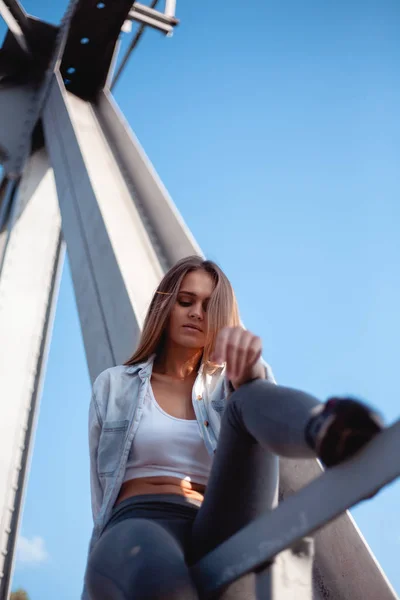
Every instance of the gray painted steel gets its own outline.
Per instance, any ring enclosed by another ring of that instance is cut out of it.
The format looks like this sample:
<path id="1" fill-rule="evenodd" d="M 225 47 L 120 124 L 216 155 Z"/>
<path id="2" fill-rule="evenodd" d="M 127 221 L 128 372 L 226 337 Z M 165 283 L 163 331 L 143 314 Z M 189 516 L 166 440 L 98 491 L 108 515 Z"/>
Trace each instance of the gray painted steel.
<path id="1" fill-rule="evenodd" d="M 313 574 L 314 540 L 311 538 L 304 538 L 294 547 L 286 550 L 277 555 L 273 563 L 273 567 L 258 576 L 256 580 L 256 586 L 255 595 L 258 600 L 311 600 L 313 592 Z"/>
<path id="2" fill-rule="evenodd" d="M 295 494 L 280 503 L 276 509 L 257 519 L 209 554 L 191 570 L 199 589 L 207 595 L 221 587 L 228 584 L 244 573 L 254 570 L 267 563 L 283 550 L 296 547 L 304 537 L 310 535 L 352 506 L 376 493 L 381 488 L 400 476 L 400 420 L 374 439 L 362 452 L 357 454 L 353 459 L 325 472 Z M 384 590 L 379 584 L 380 571 L 370 563 L 368 573 L 363 572 L 363 577 L 356 580 L 351 597 L 355 600 L 371 597 L 373 593 L 381 600 L 393 600 L 396 596 L 390 588 Z M 387 455 L 392 457 L 391 461 L 384 460 Z M 334 594 L 330 596 L 325 591 L 325 596 L 335 598 Z"/>
<path id="3" fill-rule="evenodd" d="M 14 171 L 19 174 L 20 167 L 15 168 L 17 156 L 21 153 L 21 144 L 23 145 L 22 152 L 24 159 L 30 144 L 30 137 L 31 129 L 27 129 L 30 125 L 30 119 L 28 116 L 37 96 L 37 87 L 33 83 L 21 86 L 0 86 L 0 159 L 3 164 L 6 171 Z"/>
<path id="4" fill-rule="evenodd" d="M 167 35 L 172 35 L 173 27 L 177 24 L 177 20 L 174 17 L 168 16 L 161 12 L 153 9 L 135 1 L 129 14 L 129 18 L 142 24 L 147 25 Z"/>
<path id="5" fill-rule="evenodd" d="M 4 0 L 0 0 L 0 15 L 2 16 L 17 42 L 23 52 L 27 54 L 30 54 L 29 46 L 25 37 L 23 29 L 20 24 L 21 22 L 26 24 L 27 17 L 22 8 L 16 0 L 8 0 L 7 2 Z"/>
<path id="6" fill-rule="evenodd" d="M 113 154 L 106 141 L 92 105 L 66 92 L 61 79 L 55 76 L 47 105 L 43 116 L 46 142 L 56 177 L 56 182 L 63 224 L 63 231 L 67 244 L 90 375 L 93 380 L 103 369 L 127 360 L 138 339 L 139 328 L 143 322 L 148 303 L 163 273 L 152 244 Z"/>
<path id="7" fill-rule="evenodd" d="M 0 229 L 1 233 L 0 244 L 0 278 L 2 273 L 5 262 L 7 252 L 7 248 L 10 241 L 14 224 L 17 217 L 18 201 L 18 192 L 20 185 L 20 179 L 8 180 L 8 184 L 4 201 L 0 210 Z"/>
<path id="8" fill-rule="evenodd" d="M 181 258 L 193 254 L 203 255 L 200 248 L 173 202 L 169 194 L 135 135 L 131 129 L 110 93 L 104 91 L 100 93 L 94 108 L 101 124 L 104 133 L 120 167 L 133 199 L 161 262 L 168 268 Z"/>
<path id="9" fill-rule="evenodd" d="M 398 598 L 350 514 L 346 512 L 315 534 L 315 545 L 314 578 L 315 598 L 327 600 L 372 600 L 376 599 L 383 600 Z M 285 500 L 316 478 L 320 476 L 322 469 L 316 460 L 295 461 L 280 459 L 280 501 Z M 342 484 L 341 489 L 346 486 Z"/>
<path id="10" fill-rule="evenodd" d="M 54 302 L 57 295 L 59 267 L 62 261 L 62 247 L 60 241 L 60 218 L 53 175 L 44 150 L 30 157 L 24 172 L 16 199 L 18 203 L 13 226 L 7 247 L 0 283 L 0 372 L 1 394 L 0 443 L 0 599 L 7 598 L 9 583 L 12 571 L 15 541 L 18 531 L 20 513 L 27 477 L 41 391 L 41 385 L 45 370 L 48 336 L 51 330 Z"/>

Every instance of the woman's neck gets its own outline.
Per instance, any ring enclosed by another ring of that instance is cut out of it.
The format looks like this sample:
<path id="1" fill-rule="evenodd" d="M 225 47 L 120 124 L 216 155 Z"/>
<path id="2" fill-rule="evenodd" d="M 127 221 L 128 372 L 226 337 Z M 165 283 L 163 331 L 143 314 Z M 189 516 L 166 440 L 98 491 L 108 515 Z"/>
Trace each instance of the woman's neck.
<path id="1" fill-rule="evenodd" d="M 197 372 L 202 355 L 202 349 L 190 349 L 175 345 L 171 342 L 163 348 L 163 353 L 155 357 L 154 372 L 166 375 L 175 379 L 185 379 Z"/>

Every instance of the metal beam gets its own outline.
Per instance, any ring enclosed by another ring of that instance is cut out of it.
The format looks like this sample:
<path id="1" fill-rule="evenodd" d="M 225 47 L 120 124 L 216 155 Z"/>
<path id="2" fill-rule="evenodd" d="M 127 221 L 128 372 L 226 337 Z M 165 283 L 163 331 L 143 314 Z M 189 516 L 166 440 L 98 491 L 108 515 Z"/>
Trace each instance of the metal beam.
<path id="1" fill-rule="evenodd" d="M 18 1 L 19 0 L 0 0 L 0 16 L 3 18 L 18 44 L 25 54 L 31 56 L 31 51 L 26 34 L 29 30 L 29 23 L 27 15 Z"/>
<path id="2" fill-rule="evenodd" d="M 175 16 L 176 4 L 176 0 L 166 0 L 165 4 L 165 8 L 164 12 L 166 16 L 173 17 Z"/>
<path id="3" fill-rule="evenodd" d="M 72 20 L 68 39 L 62 59 L 60 69 L 65 84 L 68 90 L 86 100 L 93 100 L 98 91 L 104 87 L 113 58 L 116 45 L 123 25 L 131 9 L 132 0 L 117 0 L 103 2 L 83 0 L 78 0 Z"/>
<path id="4" fill-rule="evenodd" d="M 397 597 L 375 557 L 355 523 L 350 513 L 346 512 L 315 533 L 314 588 L 315 598 L 328 599 L 353 600 L 372 600 L 376 598 Z M 279 501 L 283 502 L 302 489 L 323 473 L 321 465 L 315 460 L 294 460 L 280 458 L 280 496 Z"/>
<path id="5" fill-rule="evenodd" d="M 164 269 L 168 269 L 181 258 L 192 254 L 203 255 L 200 247 L 178 211 L 172 199 L 134 133 L 130 128 L 127 122 L 110 93 L 104 91 L 99 94 L 94 109 L 110 146 L 123 172 L 133 200 L 144 224 L 157 255 Z"/>
<path id="6" fill-rule="evenodd" d="M 254 596 L 255 600 L 311 600 L 314 598 L 313 593 L 313 574 L 314 540 L 311 538 L 304 538 L 292 548 L 283 551 L 277 555 L 270 566 L 265 568 L 262 573 L 258 572 L 254 576 L 255 591 Z M 238 600 L 242 600 L 243 596 L 237 595 Z M 230 586 L 229 593 L 235 584 Z"/>
<path id="7" fill-rule="evenodd" d="M 29 153 L 30 140 L 33 126 L 31 120 L 37 94 L 37 86 L 29 84 L 28 85 L 12 86 L 0 86 L 0 143 L 4 153 L 3 164 L 6 173 L 18 176 Z"/>
<path id="8" fill-rule="evenodd" d="M 0 278 L 3 268 L 8 244 L 11 238 L 14 223 L 17 211 L 17 196 L 19 187 L 20 179 L 15 180 L 7 180 L 7 186 L 2 204 L 0 208 Z"/>
<path id="9" fill-rule="evenodd" d="M 21 9 L 22 13 L 17 10 L 12 12 L 9 7 L 14 4 L 6 0 L 0 0 L 1 11 L 9 27 L 0 50 L 0 75 L 1 81 L 10 85 L 33 83 L 39 84 L 43 78 L 54 53 L 56 37 L 59 30 L 56 26 L 27 16 Z"/>
<path id="10" fill-rule="evenodd" d="M 53 71 L 62 54 L 68 34 L 70 22 L 73 12 L 73 0 L 72 0 L 70 10 L 66 12 L 62 25 L 58 31 L 53 27 L 38 21 L 33 29 L 35 38 L 38 42 L 38 47 L 35 46 L 38 61 L 36 65 L 38 71 L 33 78 L 33 83 L 15 85 L 0 87 L 0 146 L 5 155 L 3 164 L 7 175 L 13 178 L 19 177 L 30 153 L 33 133 L 38 123 L 43 106 L 46 100 L 49 85 Z M 35 63 L 31 69 L 35 73 Z M 25 79 L 31 80 L 29 73 Z M 43 61 L 47 68 L 44 72 Z"/>
<path id="11" fill-rule="evenodd" d="M 136 207 L 117 161 L 104 135 L 93 106 L 66 91 L 60 76 L 55 76 L 44 114 L 44 125 L 46 144 L 56 176 L 56 182 L 63 222 L 63 230 L 67 245 L 90 375 L 92 380 L 104 369 L 125 361 L 131 353 L 137 341 L 150 298 L 162 275 L 163 270 Z"/>
<path id="12" fill-rule="evenodd" d="M 7 222 L 10 202 L 10 192 L 13 182 L 8 179 L 7 175 L 4 174 L 0 184 L 0 234 L 6 226 Z M 1 249 L 0 251 L 0 257 L 1 255 Z"/>
<path id="13" fill-rule="evenodd" d="M 161 32 L 167 35 L 171 34 L 173 30 L 173 25 L 167 24 L 160 20 L 144 14 L 138 13 L 132 11 L 130 14 L 130 18 L 146 26 L 148 26 Z"/>
<path id="14" fill-rule="evenodd" d="M 155 20 L 166 25 L 174 26 L 180 22 L 173 16 L 167 15 L 157 10 L 150 6 L 145 5 L 135 1 L 129 14 L 129 18 L 135 19 L 138 14 L 144 15 L 150 17 Z"/>
<path id="15" fill-rule="evenodd" d="M 174 27 L 180 22 L 175 17 L 167 15 L 150 7 L 137 2 L 135 2 L 128 16 L 132 19 L 149 26 L 162 32 L 167 35 L 171 35 Z"/>
<path id="16" fill-rule="evenodd" d="M 0 281 L 0 365 L 1 397 L 6 400 L 1 403 L 0 438 L 0 600 L 7 600 L 14 562 L 14 553 L 27 480 L 49 343 L 63 255 L 60 233 L 61 224 L 53 175 L 45 152 L 41 150 L 30 158 L 25 169 L 16 197 L 15 219 L 9 234 Z"/>
<path id="17" fill-rule="evenodd" d="M 192 568 L 192 575 L 202 595 L 208 597 L 219 589 L 247 573 L 265 565 L 283 550 L 294 546 L 303 538 L 310 535 L 359 502 L 372 496 L 380 489 L 400 476 L 400 420 L 379 435 L 361 452 L 352 459 L 326 472 L 300 491 L 288 498 L 275 509 L 251 523 L 210 553 Z M 372 597 L 371 574 L 364 573 L 366 589 L 358 592 L 360 598 L 375 597 L 381 600 L 396 600 L 392 589 L 379 583 L 377 587 L 378 594 Z"/>
<path id="18" fill-rule="evenodd" d="M 30 28 L 30 24 L 28 15 L 19 1 L 20 0 L 4 0 L 2 4 L 5 4 L 15 20 L 16 20 L 24 31 L 25 34 Z"/>
<path id="19" fill-rule="evenodd" d="M 84 101 L 69 93 L 64 86 L 59 74 L 53 80 L 51 92 L 43 116 L 46 143 L 54 170 L 63 222 L 63 229 L 68 249 L 90 374 L 93 380 L 103 369 L 127 360 L 136 342 L 151 296 L 166 268 L 184 255 L 199 253 L 199 248 L 177 212 L 165 189 L 133 134 L 107 94 L 101 93 L 96 105 Z"/>

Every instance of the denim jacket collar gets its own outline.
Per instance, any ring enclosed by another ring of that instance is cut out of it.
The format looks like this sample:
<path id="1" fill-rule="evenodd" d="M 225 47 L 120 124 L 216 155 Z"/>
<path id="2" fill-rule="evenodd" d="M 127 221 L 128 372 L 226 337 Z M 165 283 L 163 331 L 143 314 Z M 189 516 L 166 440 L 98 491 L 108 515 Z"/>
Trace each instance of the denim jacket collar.
<path id="1" fill-rule="evenodd" d="M 148 360 L 143 362 L 134 364 L 135 365 L 128 366 L 126 370 L 128 374 L 134 375 L 138 374 L 142 380 L 146 379 L 147 377 L 151 377 L 156 356 L 156 354 L 154 353 L 149 356 Z M 198 373 L 198 377 L 202 376 L 204 372 L 204 363 L 202 362 L 199 369 Z M 225 365 L 221 365 L 221 369 L 224 371 Z"/>

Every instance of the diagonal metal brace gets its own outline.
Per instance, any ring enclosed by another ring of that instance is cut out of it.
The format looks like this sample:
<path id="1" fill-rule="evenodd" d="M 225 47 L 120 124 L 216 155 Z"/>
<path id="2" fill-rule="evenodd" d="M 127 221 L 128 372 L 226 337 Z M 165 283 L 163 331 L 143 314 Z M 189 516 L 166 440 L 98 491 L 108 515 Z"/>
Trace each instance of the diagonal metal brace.
<path id="1" fill-rule="evenodd" d="M 31 55 L 31 52 L 27 38 L 28 38 L 29 26 L 28 16 L 18 1 L 19 0 L 0 0 L 0 14 L 3 18 L 18 44 L 25 54 Z"/>
<path id="2" fill-rule="evenodd" d="M 179 25 L 179 21 L 173 16 L 167 15 L 155 9 L 135 1 L 129 14 L 128 18 L 157 29 L 166 34 L 171 34 L 175 25 Z"/>
<path id="3" fill-rule="evenodd" d="M 381 433 L 360 452 L 350 460 L 334 468 L 328 470 L 301 490 L 281 503 L 278 507 L 255 520 L 207 555 L 191 568 L 192 575 L 202 598 L 206 597 L 245 574 L 254 571 L 267 564 L 280 552 L 291 547 L 303 538 L 313 533 L 362 500 L 370 498 L 382 488 L 400 476 L 400 420 Z"/>

